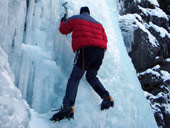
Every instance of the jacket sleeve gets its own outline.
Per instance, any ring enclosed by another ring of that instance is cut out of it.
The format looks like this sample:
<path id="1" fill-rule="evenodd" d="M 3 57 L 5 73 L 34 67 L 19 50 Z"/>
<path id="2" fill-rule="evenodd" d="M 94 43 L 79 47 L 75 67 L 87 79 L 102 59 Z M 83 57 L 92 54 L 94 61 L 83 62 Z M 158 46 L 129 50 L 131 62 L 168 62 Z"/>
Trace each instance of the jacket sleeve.
<path id="1" fill-rule="evenodd" d="M 102 31 L 103 31 L 103 39 L 107 44 L 108 41 L 107 36 L 105 32 L 104 27 Z"/>
<path id="2" fill-rule="evenodd" d="M 71 33 L 73 29 L 73 25 L 72 20 L 68 20 L 66 21 L 61 21 L 59 29 L 62 34 L 67 34 Z"/>

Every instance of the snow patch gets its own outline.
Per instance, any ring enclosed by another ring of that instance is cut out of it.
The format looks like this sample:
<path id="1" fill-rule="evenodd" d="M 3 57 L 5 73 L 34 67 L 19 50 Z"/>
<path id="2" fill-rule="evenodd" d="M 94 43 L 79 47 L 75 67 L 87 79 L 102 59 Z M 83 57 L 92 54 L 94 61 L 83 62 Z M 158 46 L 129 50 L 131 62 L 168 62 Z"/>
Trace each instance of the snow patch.
<path id="1" fill-rule="evenodd" d="M 156 7 L 155 9 L 151 9 L 147 8 L 147 9 L 139 6 L 138 6 L 140 10 L 141 8 L 141 10 L 144 14 L 148 16 L 148 15 L 153 16 L 155 16 L 161 18 L 166 18 L 164 19 L 168 20 L 168 18 L 165 12 L 163 12 L 160 8 Z"/>
<path id="2" fill-rule="evenodd" d="M 168 58 L 164 61 L 169 62 L 170 62 L 170 58 Z"/>
<path id="3" fill-rule="evenodd" d="M 162 70 L 161 71 L 162 77 L 164 81 L 164 82 L 168 80 L 170 80 L 170 73 L 166 71 Z"/>
<path id="4" fill-rule="evenodd" d="M 139 75 L 143 75 L 147 73 L 150 73 L 158 77 L 160 77 L 160 74 L 158 72 L 151 70 L 153 69 L 148 69 L 144 72 L 140 73 L 137 74 Z"/>
<path id="5" fill-rule="evenodd" d="M 155 59 L 159 59 L 161 57 L 157 56 L 156 55 Z"/>
<path id="6" fill-rule="evenodd" d="M 149 25 L 147 25 L 153 28 L 158 32 L 159 32 L 161 37 L 164 38 L 166 36 L 168 36 L 170 39 L 170 35 L 167 30 L 162 27 L 160 27 L 156 25 L 151 22 L 149 22 Z"/>
<path id="7" fill-rule="evenodd" d="M 148 0 L 150 3 L 158 7 L 159 7 L 159 4 L 157 0 Z"/>
<path id="8" fill-rule="evenodd" d="M 155 66 L 151 69 L 147 69 L 147 70 L 141 73 L 138 73 L 138 76 L 143 75 L 149 73 L 150 73 L 157 76 L 158 77 L 160 77 L 160 75 L 157 71 L 153 71 L 159 69 L 160 69 L 160 65 L 157 65 Z"/>
<path id="9" fill-rule="evenodd" d="M 145 24 L 143 24 L 137 21 L 137 23 L 140 29 L 141 29 L 148 34 L 148 36 L 149 40 L 152 45 L 152 46 L 157 47 L 159 44 L 157 40 L 150 32 L 148 32 L 150 31 L 145 28 Z"/>

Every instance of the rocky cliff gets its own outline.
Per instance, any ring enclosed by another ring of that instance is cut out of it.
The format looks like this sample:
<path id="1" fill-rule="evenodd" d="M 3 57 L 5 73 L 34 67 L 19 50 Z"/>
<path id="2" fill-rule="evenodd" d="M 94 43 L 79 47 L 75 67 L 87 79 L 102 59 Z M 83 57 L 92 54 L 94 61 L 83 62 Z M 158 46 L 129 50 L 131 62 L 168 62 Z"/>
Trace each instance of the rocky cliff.
<path id="1" fill-rule="evenodd" d="M 149 100 L 152 108 L 155 114 L 155 118 L 157 122 L 158 126 L 163 127 L 161 128 L 166 128 L 170 127 L 170 121 L 169 123 L 170 117 L 170 28 L 169 24 L 170 18 L 170 1 L 166 0 L 162 1 L 152 0 L 120 0 L 119 3 L 120 16 L 119 21 L 126 48 L 131 58 L 137 73 L 137 75 L 141 83 L 142 89 L 143 89 L 147 99 Z"/>

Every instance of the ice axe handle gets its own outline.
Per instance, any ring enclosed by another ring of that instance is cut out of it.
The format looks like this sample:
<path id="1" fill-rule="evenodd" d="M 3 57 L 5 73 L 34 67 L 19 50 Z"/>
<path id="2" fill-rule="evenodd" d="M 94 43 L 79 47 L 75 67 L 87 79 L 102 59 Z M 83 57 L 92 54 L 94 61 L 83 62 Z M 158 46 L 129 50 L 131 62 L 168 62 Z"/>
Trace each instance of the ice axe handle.
<path id="1" fill-rule="evenodd" d="M 65 13 L 64 16 L 67 20 L 67 13 Z"/>
<path id="2" fill-rule="evenodd" d="M 62 5 L 65 9 L 65 11 L 64 18 L 67 19 L 68 11 L 66 5 L 68 2 L 63 3 Z"/>
<path id="3" fill-rule="evenodd" d="M 69 2 L 66 2 L 61 5 L 64 6 Z"/>

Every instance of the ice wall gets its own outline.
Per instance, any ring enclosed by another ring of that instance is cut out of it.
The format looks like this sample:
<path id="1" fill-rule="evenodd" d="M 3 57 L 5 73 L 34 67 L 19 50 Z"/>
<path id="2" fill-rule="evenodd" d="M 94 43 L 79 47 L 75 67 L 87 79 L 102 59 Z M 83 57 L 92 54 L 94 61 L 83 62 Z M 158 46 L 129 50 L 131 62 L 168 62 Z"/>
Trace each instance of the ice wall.
<path id="1" fill-rule="evenodd" d="M 65 36 L 60 34 L 58 29 L 60 20 L 64 13 L 64 9 L 61 5 L 66 1 L 50 0 L 26 0 L 29 5 L 26 9 L 26 1 L 13 0 L 14 4 L 9 5 L 10 1 L 4 2 L 4 0 L 0 4 L 7 3 L 3 7 L 7 7 L 6 14 L 0 13 L 3 16 L 7 19 L 1 20 L 0 24 L 4 35 L 0 33 L 0 37 L 4 40 L 0 42 L 1 47 L 8 53 L 11 68 L 15 75 L 15 84 L 21 91 L 23 98 L 25 98 L 33 109 L 40 113 L 46 113 L 51 109 L 60 107 L 65 91 L 67 80 L 71 72 L 74 55 L 71 48 L 71 36 L 69 35 Z M 108 48 L 103 63 L 99 72 L 99 77 L 114 99 L 115 101 L 115 108 L 108 111 L 101 112 L 98 106 L 101 102 L 101 99 L 97 96 L 84 79 L 81 81 L 77 97 L 75 108 L 76 113 L 74 120 L 70 122 L 66 121 L 62 121 L 61 123 L 53 124 L 49 123 L 50 127 L 98 127 L 135 128 L 153 128 L 157 127 L 150 107 L 144 96 L 139 82 L 136 76 L 135 70 L 127 53 L 123 41 L 119 27 L 118 18 L 118 12 L 116 0 L 94 0 L 92 1 L 88 0 L 84 1 L 68 0 L 68 6 L 69 16 L 79 13 L 80 6 L 89 6 L 92 16 L 102 23 L 108 36 Z M 49 113 L 46 118 L 48 120 L 53 113 Z M 11 12 L 7 12 L 11 9 L 15 10 Z M 6 26 L 1 25 L 6 23 Z M 22 9 L 19 11 L 16 9 Z"/>
<path id="2" fill-rule="evenodd" d="M 26 11 L 25 13 L 26 7 L 25 0 L 1 0 L 0 3 L 0 128 L 28 128 L 29 126 L 30 115 L 26 101 L 22 99 L 22 96 L 18 88 L 15 86 L 14 81 L 15 80 L 14 75 L 10 68 L 9 63 L 10 58 L 12 58 L 14 51 L 14 47 L 18 47 L 21 45 L 23 36 L 23 31 L 25 20 L 24 16 L 25 18 Z M 17 58 L 13 59 L 16 60 Z"/>
<path id="3" fill-rule="evenodd" d="M 0 3 L 0 47 L 2 47 L 5 51 L 11 57 L 13 53 L 12 52 L 14 48 L 16 48 L 15 49 L 20 47 L 23 39 L 23 34 L 25 22 L 26 10 L 26 0 L 1 0 Z"/>
<path id="4" fill-rule="evenodd" d="M 26 101 L 23 100 L 21 94 L 19 90 L 14 84 L 14 76 L 9 67 L 8 58 L 7 54 L 4 51 L 0 46 L 0 128 L 12 128 L 10 127 L 17 128 L 28 128 L 29 124 L 30 117 L 28 109 L 28 105 L 27 105 Z"/>

